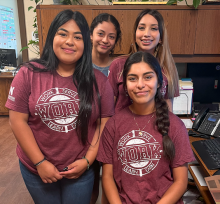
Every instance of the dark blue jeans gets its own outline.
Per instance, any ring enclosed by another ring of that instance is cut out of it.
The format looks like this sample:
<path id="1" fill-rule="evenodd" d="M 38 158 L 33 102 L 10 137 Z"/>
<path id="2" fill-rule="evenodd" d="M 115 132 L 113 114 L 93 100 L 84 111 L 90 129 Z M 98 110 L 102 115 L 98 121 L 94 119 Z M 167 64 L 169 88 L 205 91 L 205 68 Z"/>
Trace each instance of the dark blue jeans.
<path id="1" fill-rule="evenodd" d="M 68 179 L 64 178 L 54 183 L 44 183 L 39 176 L 31 172 L 19 161 L 21 173 L 27 188 L 33 199 L 36 204 L 89 204 L 91 198 L 94 181 L 94 170 L 91 165 L 90 170 L 85 172 L 77 179 Z"/>

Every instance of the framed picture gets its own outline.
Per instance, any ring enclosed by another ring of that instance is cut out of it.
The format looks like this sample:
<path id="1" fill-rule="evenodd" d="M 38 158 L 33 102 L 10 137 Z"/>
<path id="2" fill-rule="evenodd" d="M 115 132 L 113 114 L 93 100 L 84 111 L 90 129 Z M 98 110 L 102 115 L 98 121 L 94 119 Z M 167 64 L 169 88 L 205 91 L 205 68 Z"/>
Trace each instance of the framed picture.
<path id="1" fill-rule="evenodd" d="M 156 1 L 158 0 L 137 0 L 139 1 L 131 0 L 114 0 L 112 1 L 113 5 L 121 5 L 119 4 L 133 5 L 148 4 L 155 4 L 153 5 L 165 4 L 169 1 L 167 0 L 166 1 L 160 0 Z"/>
<path id="2" fill-rule="evenodd" d="M 202 4 L 211 4 L 220 5 L 220 0 L 204 0 Z"/>

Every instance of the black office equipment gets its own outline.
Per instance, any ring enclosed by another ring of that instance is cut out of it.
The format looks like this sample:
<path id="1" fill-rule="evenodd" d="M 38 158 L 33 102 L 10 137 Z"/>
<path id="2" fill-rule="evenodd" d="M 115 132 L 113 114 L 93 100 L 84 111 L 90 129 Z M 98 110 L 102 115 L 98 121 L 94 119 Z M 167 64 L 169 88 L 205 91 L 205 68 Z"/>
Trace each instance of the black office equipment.
<path id="1" fill-rule="evenodd" d="M 216 137 L 220 137 L 220 113 L 210 113 L 208 108 L 205 108 L 201 110 L 197 116 L 196 119 L 193 124 L 192 129 L 193 129 L 201 133 L 209 135 Z"/>
<path id="2" fill-rule="evenodd" d="M 220 169 L 214 173 L 213 176 L 216 175 L 220 175 Z"/>
<path id="3" fill-rule="evenodd" d="M 189 130 L 188 133 L 189 136 L 195 137 L 199 137 L 207 139 L 210 139 L 210 136 L 202 133 L 200 134 L 201 133 L 197 133 L 191 130 Z"/>
<path id="4" fill-rule="evenodd" d="M 192 144 L 195 149 L 201 158 L 203 162 L 204 162 L 208 169 L 216 169 L 220 168 L 220 138 L 214 138 L 216 139 L 203 140 L 192 142 Z"/>
<path id="5" fill-rule="evenodd" d="M 193 93 L 193 102 L 207 103 L 211 103 L 215 102 L 219 103 L 220 101 L 220 63 L 188 63 L 187 66 L 187 72 L 186 77 L 190 78 L 192 79 L 194 92 Z M 216 82 L 217 83 L 217 87 L 215 87 Z"/>
<path id="6" fill-rule="evenodd" d="M 219 112 L 219 104 L 198 104 L 194 103 L 193 106 L 193 110 L 195 114 L 197 114 L 204 108 L 209 108 L 209 112 Z"/>
<path id="7" fill-rule="evenodd" d="M 16 56 L 15 49 L 0 49 L 0 67 L 9 66 L 17 67 L 16 58 Z"/>

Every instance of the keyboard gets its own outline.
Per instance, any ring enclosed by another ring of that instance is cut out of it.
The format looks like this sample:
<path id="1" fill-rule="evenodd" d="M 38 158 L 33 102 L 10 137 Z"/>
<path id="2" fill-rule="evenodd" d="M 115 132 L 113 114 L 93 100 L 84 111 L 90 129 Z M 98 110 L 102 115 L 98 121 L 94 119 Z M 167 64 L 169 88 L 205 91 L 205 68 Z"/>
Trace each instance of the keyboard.
<path id="1" fill-rule="evenodd" d="M 192 144 L 193 146 L 201 158 L 202 160 L 205 164 L 207 168 L 211 170 L 215 169 L 219 169 L 220 167 L 220 138 L 217 138 L 213 139 L 203 140 L 192 142 Z"/>

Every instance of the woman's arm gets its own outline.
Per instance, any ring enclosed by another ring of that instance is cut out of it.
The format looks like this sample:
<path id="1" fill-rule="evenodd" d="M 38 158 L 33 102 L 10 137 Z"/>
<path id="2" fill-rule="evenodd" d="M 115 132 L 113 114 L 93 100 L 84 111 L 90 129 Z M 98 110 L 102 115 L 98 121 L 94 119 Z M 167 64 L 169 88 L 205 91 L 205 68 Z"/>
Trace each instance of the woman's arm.
<path id="1" fill-rule="evenodd" d="M 10 110 L 9 113 L 9 122 L 13 132 L 20 146 L 29 159 L 31 160 L 33 164 L 35 164 L 44 159 L 44 156 L 38 146 L 31 129 L 28 124 L 28 114 L 21 113 L 14 111 Z M 55 182 L 63 177 L 59 175 L 59 172 L 54 165 L 50 163 L 51 162 L 45 160 L 45 161 L 40 164 L 37 168 L 38 173 L 44 183 L 50 183 Z"/>
<path id="2" fill-rule="evenodd" d="M 173 112 L 173 99 L 165 99 L 166 103 L 167 101 L 168 108 L 170 112 Z"/>
<path id="3" fill-rule="evenodd" d="M 102 178 L 102 183 L 104 191 L 109 203 L 112 204 L 122 204 L 122 203 L 120 199 L 118 191 L 113 177 L 113 165 L 111 164 L 103 164 L 102 169 L 103 167 Z"/>
<path id="4" fill-rule="evenodd" d="M 98 118 L 97 123 L 97 125 L 93 139 L 91 144 L 85 156 L 88 160 L 90 165 L 93 163 L 97 155 L 99 145 L 100 137 L 105 125 L 109 118 L 109 117 L 105 118 L 101 118 L 101 122 Z M 75 179 L 79 177 L 84 173 L 87 168 L 87 163 L 86 159 L 81 159 L 79 160 L 78 160 L 67 166 L 69 167 L 67 168 L 71 170 L 69 170 L 65 172 L 61 172 L 60 174 L 69 179 Z"/>
<path id="5" fill-rule="evenodd" d="M 187 163 L 182 166 L 175 168 L 171 169 L 173 170 L 173 174 L 174 182 L 170 187 L 165 193 L 162 197 L 160 201 L 156 204 L 175 204 L 182 196 L 186 190 L 187 189 L 188 179 L 188 163 Z"/>

